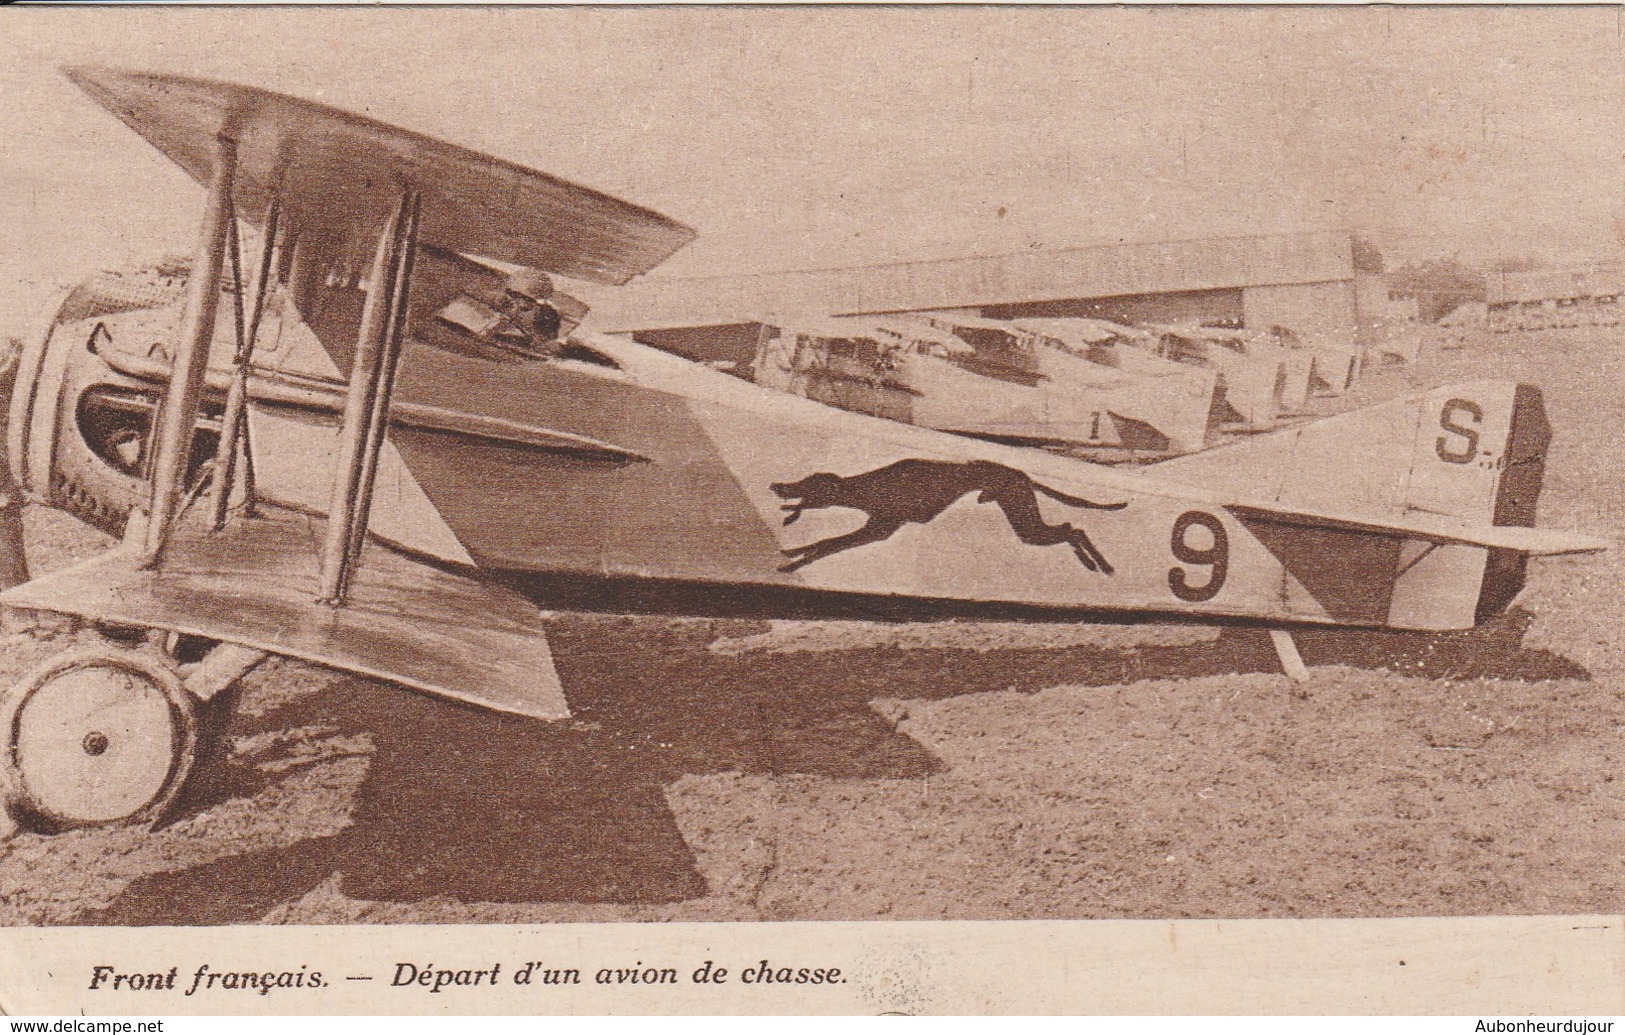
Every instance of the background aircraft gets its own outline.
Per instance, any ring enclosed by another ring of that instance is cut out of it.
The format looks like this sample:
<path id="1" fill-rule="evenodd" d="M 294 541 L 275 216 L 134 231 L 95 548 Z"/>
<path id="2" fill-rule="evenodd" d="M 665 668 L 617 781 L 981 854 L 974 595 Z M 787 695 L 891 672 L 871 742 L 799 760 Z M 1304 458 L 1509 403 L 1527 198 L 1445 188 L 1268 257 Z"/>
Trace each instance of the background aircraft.
<path id="1" fill-rule="evenodd" d="M 1066 350 L 1060 341 L 1006 327 L 1023 339 L 1016 348 L 998 349 L 969 343 L 955 328 L 916 317 L 863 317 L 789 321 L 766 324 L 752 370 L 754 383 L 850 410 L 926 427 L 999 441 L 1105 450 L 1120 458 L 1161 456 L 1201 449 L 1211 400 L 1187 382 L 1118 371 Z"/>

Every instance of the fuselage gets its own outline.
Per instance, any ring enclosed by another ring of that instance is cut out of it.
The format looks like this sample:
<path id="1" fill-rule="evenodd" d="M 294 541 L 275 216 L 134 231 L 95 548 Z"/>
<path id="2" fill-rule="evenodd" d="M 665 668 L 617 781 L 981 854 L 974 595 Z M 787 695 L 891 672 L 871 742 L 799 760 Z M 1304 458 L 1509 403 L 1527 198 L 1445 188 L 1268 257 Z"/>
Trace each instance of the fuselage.
<path id="1" fill-rule="evenodd" d="M 1234 512 L 1225 493 L 1194 478 L 1177 481 L 864 416 L 766 389 L 622 338 L 582 334 L 557 358 L 495 356 L 457 348 L 432 321 L 433 297 L 417 312 L 396 388 L 394 416 L 374 495 L 372 530 L 380 540 L 411 555 L 522 587 L 545 606 L 714 613 L 927 616 L 942 614 L 1055 615 L 1146 612 L 1193 618 L 1439 627 L 1469 624 L 1485 550 L 1445 548 L 1472 590 L 1443 614 L 1418 610 L 1405 537 L 1270 525 Z M 66 315 L 25 359 L 12 424 L 13 461 L 21 482 L 34 494 L 113 528 L 140 498 L 142 409 L 166 378 L 164 335 L 177 319 L 174 305 Z M 342 379 L 361 299 L 335 293 L 308 313 L 278 293 L 262 327 L 251 391 L 251 446 L 260 497 L 286 507 L 323 515 L 331 495 Z M 223 387 L 232 338 L 224 318 L 212 353 L 216 392 Z M 1410 463 L 1413 443 L 1406 439 L 1393 459 Z"/>

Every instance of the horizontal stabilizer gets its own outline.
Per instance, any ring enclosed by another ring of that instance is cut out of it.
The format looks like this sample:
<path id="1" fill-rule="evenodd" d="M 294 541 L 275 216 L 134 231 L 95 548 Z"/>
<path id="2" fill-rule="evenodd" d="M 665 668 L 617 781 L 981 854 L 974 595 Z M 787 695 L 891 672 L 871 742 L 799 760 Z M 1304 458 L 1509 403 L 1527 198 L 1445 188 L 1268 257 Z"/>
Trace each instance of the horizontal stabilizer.
<path id="1" fill-rule="evenodd" d="M 1609 549 L 1612 544 L 1607 540 L 1579 533 L 1556 530 L 1466 523 L 1449 517 L 1419 513 L 1396 519 L 1373 519 L 1369 517 L 1320 511 L 1283 509 L 1276 504 L 1230 503 L 1226 508 L 1244 520 L 1255 520 L 1278 524 L 1381 534 L 1400 534 L 1431 542 L 1469 545 L 1508 550 L 1528 555 L 1545 556 L 1592 553 Z"/>
<path id="2" fill-rule="evenodd" d="M 1427 541 L 1471 545 L 1529 555 L 1583 554 L 1608 549 L 1609 542 L 1582 534 L 1533 528 L 1544 458 L 1551 437 L 1538 390 L 1506 382 L 1484 381 L 1442 387 L 1152 466 L 1151 473 L 1212 491 L 1237 515 L 1284 524 L 1377 532 L 1402 532 Z"/>

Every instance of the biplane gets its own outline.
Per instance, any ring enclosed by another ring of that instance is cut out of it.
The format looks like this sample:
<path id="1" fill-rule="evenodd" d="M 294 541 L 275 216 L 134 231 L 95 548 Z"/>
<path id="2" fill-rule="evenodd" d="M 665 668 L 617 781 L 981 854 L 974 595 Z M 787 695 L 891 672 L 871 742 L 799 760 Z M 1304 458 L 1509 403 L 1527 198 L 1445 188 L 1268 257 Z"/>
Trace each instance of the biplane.
<path id="1" fill-rule="evenodd" d="M 878 316 L 779 320 L 764 324 L 751 371 L 754 383 L 853 411 L 969 436 L 1028 445 L 1071 447 L 1126 459 L 1161 456 L 1201 449 L 1212 392 L 1202 398 L 1186 381 L 1124 372 L 1095 362 L 1056 339 L 992 321 L 979 321 L 967 330 L 964 318 Z M 961 330 L 982 332 L 968 342 Z"/>
<path id="2" fill-rule="evenodd" d="M 1060 351 L 1088 360 L 1092 365 L 1118 371 L 1148 386 L 1148 404 L 1131 412 L 1124 406 L 1126 418 L 1142 420 L 1167 440 L 1167 451 L 1175 455 L 1204 449 L 1218 400 L 1216 372 L 1191 365 L 1181 364 L 1156 354 L 1153 335 L 1109 321 L 1089 318 L 1055 317 L 1051 318 L 1021 318 L 1011 322 L 1019 328 L 1039 334 Z"/>
<path id="3" fill-rule="evenodd" d="M 1248 332 L 1185 324 L 1148 324 L 1143 328 L 1151 333 L 1154 351 L 1165 358 L 1215 371 L 1219 382 L 1219 395 L 1224 405 L 1223 422 L 1235 424 L 1251 431 L 1263 431 L 1277 426 L 1282 416 L 1300 411 L 1307 400 L 1312 357 L 1295 355 Z"/>
<path id="4" fill-rule="evenodd" d="M 1210 385 L 1191 385 L 1191 378 L 1169 378 L 1147 369 L 1127 370 L 1120 364 L 1099 364 L 1089 348 L 1078 348 L 1068 338 L 1031 327 L 1024 321 L 1003 321 L 956 313 L 924 313 L 925 320 L 972 344 L 980 365 L 994 371 L 1012 371 L 1003 377 L 1034 377 L 1055 396 L 1089 400 L 1091 408 L 1086 434 L 1073 433 L 1070 442 L 1112 455 L 1126 454 L 1136 458 L 1192 452 L 1204 446 L 1213 393 Z"/>
<path id="5" fill-rule="evenodd" d="M 1335 397 L 1343 395 L 1354 386 L 1360 372 L 1359 354 L 1352 344 L 1344 345 L 1328 339 L 1324 334 L 1303 335 L 1289 327 L 1274 325 L 1266 332 L 1276 343 L 1290 350 L 1307 352 L 1310 358 L 1310 394 Z"/>
<path id="6" fill-rule="evenodd" d="M 0 594 L 4 607 L 70 616 L 108 636 L 49 661 L 8 692 L 0 719 L 8 810 L 45 829 L 154 820 L 172 803 L 207 745 L 238 678 L 271 653 L 542 721 L 568 716 L 540 610 L 914 620 L 989 617 L 1057 622 L 1148 616 L 1207 623 L 1250 622 L 1271 629 L 1285 665 L 1301 669 L 1288 631 L 1302 625 L 1461 630 L 1506 606 L 1523 584 L 1527 557 L 1599 551 L 1601 539 L 1532 527 L 1549 432 L 1537 389 L 1492 380 L 1456 385 L 1132 471 L 938 432 L 779 393 L 626 339 L 548 325 L 564 340 L 486 326 L 515 267 L 562 280 L 618 285 L 653 268 L 694 236 L 682 223 L 596 191 L 409 131 L 267 90 L 173 75 L 81 68 L 67 72 L 88 94 L 207 188 L 198 246 L 190 264 L 110 292 L 76 291 L 23 351 L 13 391 L 7 440 L 12 476 L 31 499 L 81 515 L 122 537 L 113 549 Z"/>

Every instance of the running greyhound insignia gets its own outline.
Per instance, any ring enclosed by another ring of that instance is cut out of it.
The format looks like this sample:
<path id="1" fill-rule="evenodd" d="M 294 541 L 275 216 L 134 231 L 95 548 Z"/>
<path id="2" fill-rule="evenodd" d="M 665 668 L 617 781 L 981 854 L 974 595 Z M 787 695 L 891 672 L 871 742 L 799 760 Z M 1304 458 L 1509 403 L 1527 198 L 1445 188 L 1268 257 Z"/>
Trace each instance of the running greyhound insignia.
<path id="1" fill-rule="evenodd" d="M 908 523 L 929 523 L 970 492 L 978 492 L 977 503 L 996 503 L 1020 541 L 1033 546 L 1069 545 L 1085 568 L 1110 575 L 1114 570 L 1083 529 L 1069 523 L 1051 524 L 1045 521 L 1038 506 L 1037 493 L 1073 507 L 1112 511 L 1124 509 L 1128 503 L 1101 504 L 1065 494 L 1035 481 L 1019 470 L 987 461 L 957 462 L 907 459 L 861 474 L 846 477 L 820 471 L 794 482 L 774 482 L 770 488 L 784 501 L 784 526 L 794 524 L 805 510 L 838 507 L 864 511 L 869 520 L 855 531 L 780 551 L 790 559 L 778 569 L 789 573 L 835 553 L 887 539 Z"/>

